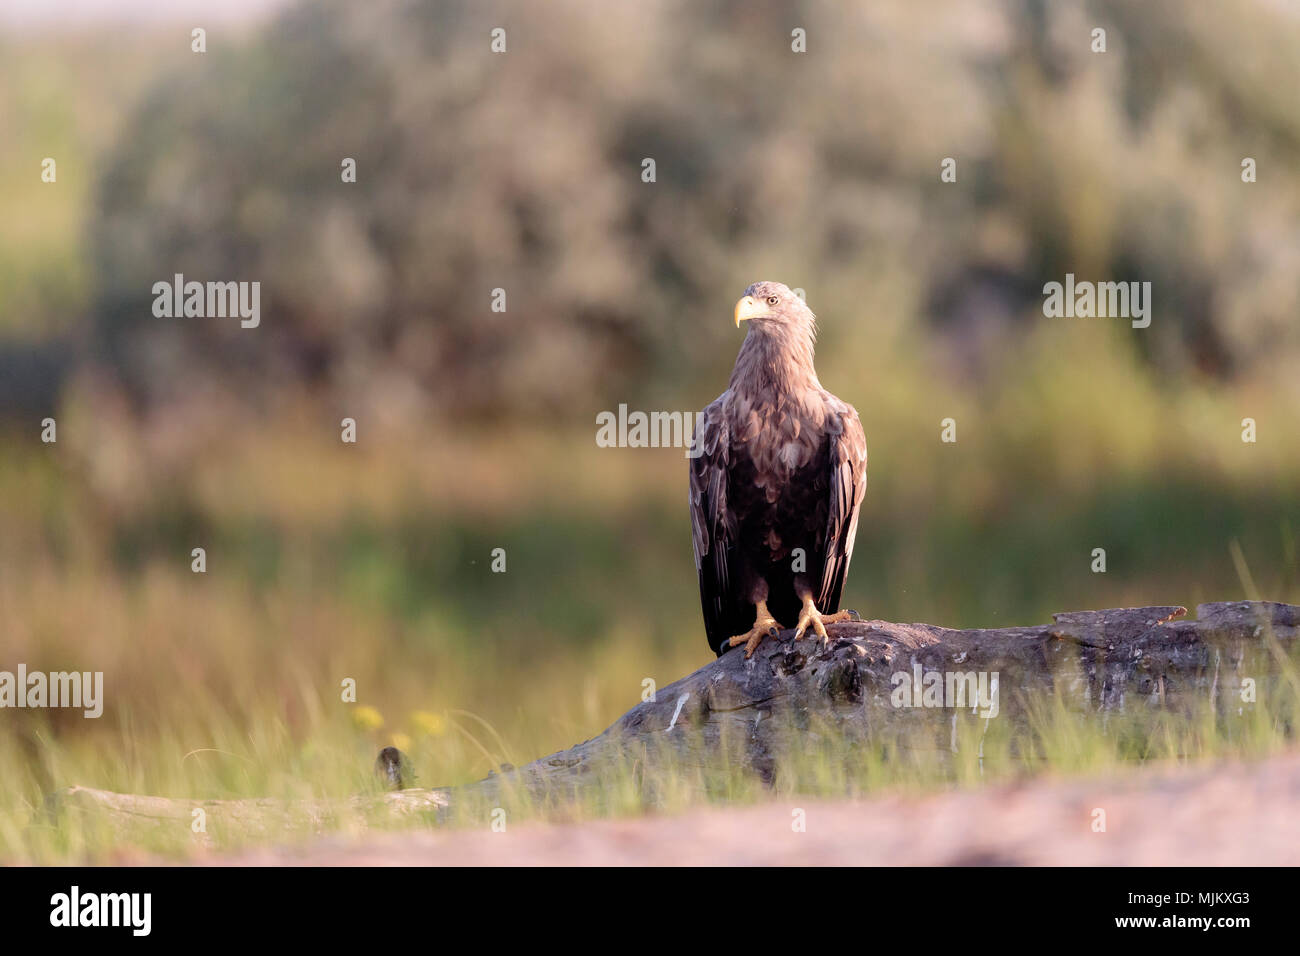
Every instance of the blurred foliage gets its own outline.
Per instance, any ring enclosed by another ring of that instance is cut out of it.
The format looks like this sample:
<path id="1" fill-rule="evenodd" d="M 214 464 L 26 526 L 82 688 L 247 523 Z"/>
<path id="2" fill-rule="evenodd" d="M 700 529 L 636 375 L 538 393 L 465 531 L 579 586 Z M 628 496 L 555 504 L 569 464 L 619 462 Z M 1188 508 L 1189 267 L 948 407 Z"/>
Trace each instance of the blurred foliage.
<path id="1" fill-rule="evenodd" d="M 812 306 L 835 324 L 943 330 L 960 367 L 980 369 L 1041 321 L 1042 284 L 1072 271 L 1081 278 L 1152 281 L 1156 327 L 1133 340 L 1163 375 L 1195 368 L 1223 377 L 1295 356 L 1300 342 L 1300 115 L 1293 109 L 1300 21 L 1268 4 L 942 2 L 918 13 L 911 4 L 657 2 L 592 9 L 590 3 L 343 2 L 304 3 L 242 45 L 214 38 L 209 54 L 173 65 L 136 107 L 117 149 L 102 166 L 91 233 L 99 287 L 94 310 L 102 340 L 126 380 L 148 400 L 192 392 L 203 382 L 248 393 L 306 380 L 351 400 L 374 383 L 445 413 L 535 415 L 588 409 L 592 395 L 680 387 L 726 367 L 728 303 L 753 279 L 774 278 L 807 289 Z M 261 280 L 268 326 L 255 335 L 212 320 L 160 322 L 150 314 L 151 284 L 179 272 L 191 278 Z M 1258 160 L 1261 183 L 1240 182 L 1242 156 Z M 791 26 L 808 29 L 809 53 L 790 52 Z M 958 185 L 939 182 L 940 160 L 958 159 Z M 1108 52 L 1089 52 L 1093 25 L 1108 27 Z M 508 53 L 489 52 L 491 27 L 506 27 Z M 358 183 L 340 182 L 342 158 L 357 159 Z M 491 289 L 507 290 L 508 312 L 490 311 Z M 657 182 L 640 181 L 642 158 L 656 160 Z"/>

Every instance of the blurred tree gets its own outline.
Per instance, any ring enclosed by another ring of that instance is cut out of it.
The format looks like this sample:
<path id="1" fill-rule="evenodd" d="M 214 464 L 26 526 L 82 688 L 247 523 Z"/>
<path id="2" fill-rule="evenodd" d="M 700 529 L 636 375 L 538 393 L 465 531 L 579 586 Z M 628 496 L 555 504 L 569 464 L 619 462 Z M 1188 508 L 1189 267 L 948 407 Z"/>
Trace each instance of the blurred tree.
<path id="1" fill-rule="evenodd" d="M 383 382 L 384 395 L 459 416 L 568 414 L 603 396 L 677 387 L 707 371 L 719 385 L 735 352 L 725 321 L 731 298 L 751 280 L 770 277 L 808 289 L 813 308 L 886 326 L 930 322 L 968 355 L 973 375 L 1029 321 L 1041 321 L 1041 285 L 1064 276 L 1154 282 L 1157 331 L 1139 343 L 1166 373 L 1194 367 L 1224 375 L 1299 346 L 1300 183 L 1295 175 L 1300 122 L 1285 96 L 1294 91 L 1300 20 L 1271 4 L 1242 2 L 1206 9 L 1179 3 L 1036 2 L 853 5 L 657 1 L 622 5 L 327 0 L 299 5 L 240 49 L 223 37 L 162 80 L 142 104 L 101 180 L 92 232 L 99 286 L 97 330 L 104 353 L 143 403 L 207 385 L 257 395 L 293 382 L 351 398 Z M 261 281 L 264 322 L 253 332 L 221 320 L 153 318 L 151 285 L 177 272 L 191 279 Z M 1255 155 L 1269 185 L 1241 183 L 1239 162 Z M 1108 27 L 1108 52 L 1090 52 L 1090 29 Z M 957 159 L 957 183 L 939 182 L 944 157 Z M 792 28 L 807 30 L 807 53 L 791 50 Z M 491 51 L 493 28 L 506 29 L 506 52 Z M 641 182 L 644 158 L 656 160 L 656 182 Z M 356 159 L 356 183 L 342 181 L 343 159 Z M 507 312 L 492 311 L 493 289 L 505 289 Z M 870 289 L 896 289 L 873 306 Z"/>

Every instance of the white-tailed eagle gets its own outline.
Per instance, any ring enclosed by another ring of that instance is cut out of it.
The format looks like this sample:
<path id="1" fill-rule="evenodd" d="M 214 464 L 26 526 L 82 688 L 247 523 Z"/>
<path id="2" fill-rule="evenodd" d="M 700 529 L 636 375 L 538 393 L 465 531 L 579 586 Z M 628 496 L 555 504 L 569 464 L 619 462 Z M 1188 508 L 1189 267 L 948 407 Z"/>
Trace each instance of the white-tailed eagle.
<path id="1" fill-rule="evenodd" d="M 690 505 L 695 556 L 708 641 L 718 655 L 742 643 L 749 658 L 765 635 L 776 636 L 783 622 L 795 622 L 797 639 L 810 627 L 825 642 L 827 624 L 857 618 L 854 611 L 837 611 L 853 548 L 859 510 L 866 486 L 867 448 L 857 411 L 821 386 L 814 368 L 815 316 L 801 298 L 781 283 L 763 281 L 750 286 L 734 308 L 735 323 L 750 323 L 726 391 L 702 412 L 690 466 Z"/>

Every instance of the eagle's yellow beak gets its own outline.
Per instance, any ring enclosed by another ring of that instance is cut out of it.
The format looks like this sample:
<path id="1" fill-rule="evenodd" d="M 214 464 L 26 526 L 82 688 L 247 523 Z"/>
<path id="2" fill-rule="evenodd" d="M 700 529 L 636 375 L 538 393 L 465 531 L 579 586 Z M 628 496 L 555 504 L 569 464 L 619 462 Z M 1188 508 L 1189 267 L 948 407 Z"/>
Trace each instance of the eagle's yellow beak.
<path id="1" fill-rule="evenodd" d="M 749 294 L 737 301 L 734 311 L 735 324 L 738 329 L 741 322 L 766 315 L 766 311 L 762 303 Z"/>

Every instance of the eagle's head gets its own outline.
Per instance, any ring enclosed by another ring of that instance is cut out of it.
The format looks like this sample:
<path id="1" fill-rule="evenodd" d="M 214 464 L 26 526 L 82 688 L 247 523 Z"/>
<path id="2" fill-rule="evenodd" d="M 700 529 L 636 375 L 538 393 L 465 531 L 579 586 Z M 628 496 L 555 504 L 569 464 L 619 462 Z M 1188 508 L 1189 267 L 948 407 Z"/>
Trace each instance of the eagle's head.
<path id="1" fill-rule="evenodd" d="M 750 321 L 752 329 L 760 333 L 805 332 L 809 337 L 815 335 L 815 317 L 802 298 L 782 283 L 771 281 L 760 281 L 749 286 L 734 307 L 734 316 L 737 329 L 742 321 Z"/>

